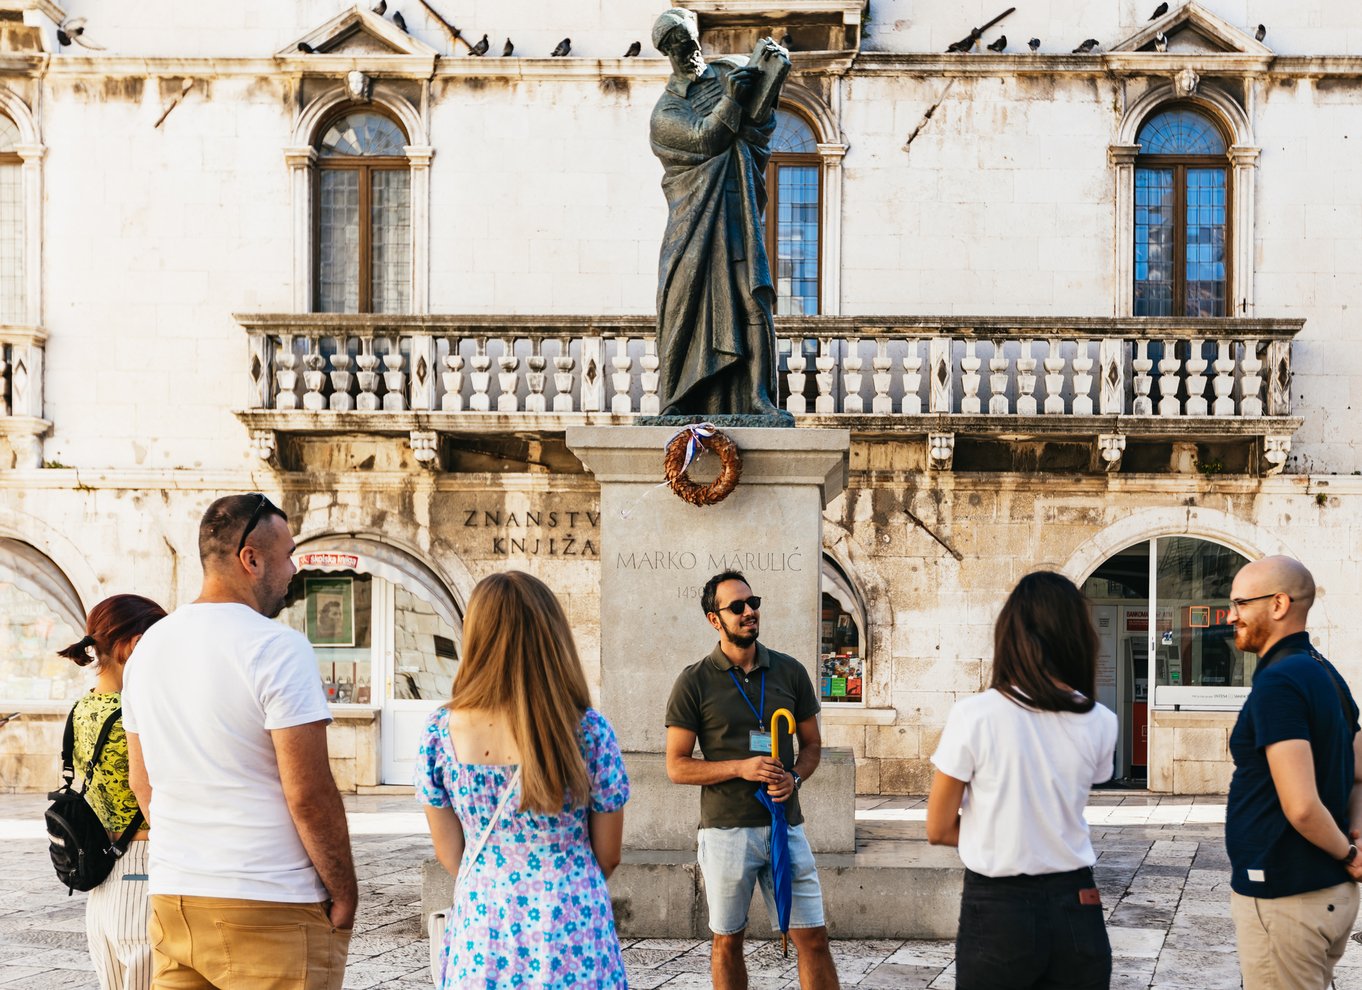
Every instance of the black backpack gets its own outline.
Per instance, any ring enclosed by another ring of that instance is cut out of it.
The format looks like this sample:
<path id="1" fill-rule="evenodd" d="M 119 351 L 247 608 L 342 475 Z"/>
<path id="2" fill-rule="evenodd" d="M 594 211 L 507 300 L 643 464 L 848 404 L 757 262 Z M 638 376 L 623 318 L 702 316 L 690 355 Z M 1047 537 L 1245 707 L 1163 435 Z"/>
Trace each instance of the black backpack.
<path id="1" fill-rule="evenodd" d="M 84 797 L 114 724 L 121 717 L 121 707 L 112 712 L 105 721 L 97 738 L 80 792 L 72 788 L 74 776 L 74 707 L 66 722 L 62 753 L 64 782 L 60 788 L 47 794 L 52 803 L 45 813 L 51 859 L 58 877 L 68 888 L 68 897 L 76 890 L 88 891 L 103 883 L 145 820 L 139 809 L 127 828 L 116 841 L 110 841 L 108 831 Z"/>

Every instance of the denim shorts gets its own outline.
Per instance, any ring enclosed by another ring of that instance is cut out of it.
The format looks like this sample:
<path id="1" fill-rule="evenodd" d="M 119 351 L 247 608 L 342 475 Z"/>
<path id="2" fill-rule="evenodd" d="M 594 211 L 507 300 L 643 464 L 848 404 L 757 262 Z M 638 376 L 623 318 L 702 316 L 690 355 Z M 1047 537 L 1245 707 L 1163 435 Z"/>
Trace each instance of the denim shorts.
<path id="1" fill-rule="evenodd" d="M 773 930 L 777 924 L 771 863 L 771 826 L 731 828 L 705 828 L 698 831 L 698 861 L 704 878 L 711 932 L 718 935 L 737 934 L 746 928 L 755 884 L 759 882 Z M 790 928 L 813 928 L 825 925 L 821 890 L 814 859 L 802 825 L 789 827 L 788 840 L 792 871 L 792 893 Z"/>

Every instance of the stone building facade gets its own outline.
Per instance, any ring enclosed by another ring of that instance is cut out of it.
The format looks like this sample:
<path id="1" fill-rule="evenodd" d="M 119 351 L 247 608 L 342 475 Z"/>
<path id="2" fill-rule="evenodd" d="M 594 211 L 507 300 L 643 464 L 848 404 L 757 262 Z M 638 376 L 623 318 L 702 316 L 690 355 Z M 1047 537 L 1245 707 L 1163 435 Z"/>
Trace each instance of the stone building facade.
<path id="1" fill-rule="evenodd" d="M 514 566 L 540 575 L 563 596 L 594 688 L 600 689 L 599 507 L 596 483 L 562 442 L 569 425 L 627 425 L 657 407 L 657 362 L 650 337 L 663 204 L 646 122 L 670 69 L 646 44 L 660 4 L 495 2 L 400 4 L 408 27 L 334 0 L 189 5 L 149 0 L 106 11 L 77 1 L 1 0 L 0 42 L 0 708 L 23 714 L 0 729 L 0 787 L 43 790 L 54 780 L 61 719 L 86 677 L 54 656 L 101 597 L 134 590 L 174 607 L 197 591 L 196 524 L 206 504 L 224 492 L 264 490 L 291 515 L 302 571 L 288 621 L 309 633 L 334 707 L 333 768 L 346 789 L 409 781 L 415 727 L 444 696 L 458 662 L 460 609 L 480 576 Z M 1011 15 L 965 52 L 944 51 L 997 11 L 935 0 L 693 0 L 708 52 L 748 52 L 758 36 L 788 37 L 793 60 L 770 177 L 768 236 L 778 274 L 782 397 L 801 427 L 852 430 L 850 487 L 825 512 L 821 674 L 824 742 L 854 750 L 860 791 L 922 794 L 949 705 L 988 684 L 993 617 L 1017 577 L 1044 566 L 1084 584 L 1104 638 L 1098 692 L 1123 721 L 1117 775 L 1164 792 L 1223 791 L 1228 779 L 1227 736 L 1253 667 L 1227 645 L 1228 578 L 1243 559 L 1281 551 L 1304 559 L 1320 580 L 1316 638 L 1349 677 L 1362 676 L 1362 637 L 1345 617 L 1361 608 L 1362 460 L 1354 406 L 1362 397 L 1353 323 L 1362 295 L 1362 21 L 1342 0 L 1297 9 L 1246 0 L 1178 4 L 1156 21 L 1128 0 L 1103 10 L 1072 1 Z M 86 34 L 63 46 L 57 27 L 83 14 Z M 774 561 L 747 560 L 755 588 Z M 486 31 L 491 57 L 466 54 Z M 641 38 L 643 58 L 618 57 Z M 629 622 L 624 602 L 605 621 Z M 548 54 L 568 34 L 569 56 Z"/>

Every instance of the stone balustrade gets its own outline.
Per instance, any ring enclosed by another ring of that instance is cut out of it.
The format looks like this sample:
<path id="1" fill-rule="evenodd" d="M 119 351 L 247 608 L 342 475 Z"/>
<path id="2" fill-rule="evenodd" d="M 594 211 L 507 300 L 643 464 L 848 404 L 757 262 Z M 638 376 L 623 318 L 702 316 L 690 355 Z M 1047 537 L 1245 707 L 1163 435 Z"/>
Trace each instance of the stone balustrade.
<path id="1" fill-rule="evenodd" d="M 40 330 L 18 327 L 0 327 L 0 467 L 37 468 L 42 464 L 42 438 L 50 429 L 51 424 L 43 418 L 43 366 L 45 336 Z"/>
<path id="2" fill-rule="evenodd" d="M 1291 344 L 1302 320 L 988 317 L 796 317 L 776 321 L 780 348 L 780 403 L 801 422 L 926 436 L 933 465 L 949 467 L 954 435 L 1091 434 L 1108 469 L 1118 468 L 1127 435 L 1265 437 L 1268 470 L 1280 469 L 1297 422 L 1290 419 Z M 435 460 L 434 434 L 444 428 L 554 431 L 585 423 L 623 422 L 659 413 L 659 360 L 650 317 L 311 315 L 238 315 L 250 342 L 248 402 L 243 416 L 255 430 L 400 429 L 409 420 L 418 460 Z"/>

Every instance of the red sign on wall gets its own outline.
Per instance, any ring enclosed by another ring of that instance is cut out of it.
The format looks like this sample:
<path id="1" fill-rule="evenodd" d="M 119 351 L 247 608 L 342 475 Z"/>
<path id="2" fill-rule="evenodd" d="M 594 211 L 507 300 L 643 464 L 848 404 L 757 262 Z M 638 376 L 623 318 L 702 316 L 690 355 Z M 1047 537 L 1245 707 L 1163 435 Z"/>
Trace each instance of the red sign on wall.
<path id="1" fill-rule="evenodd" d="M 313 568 L 330 567 L 358 570 L 360 565 L 361 556 L 354 554 L 327 552 L 312 552 L 299 554 L 294 557 L 295 564 L 299 569 L 311 567 Z"/>

